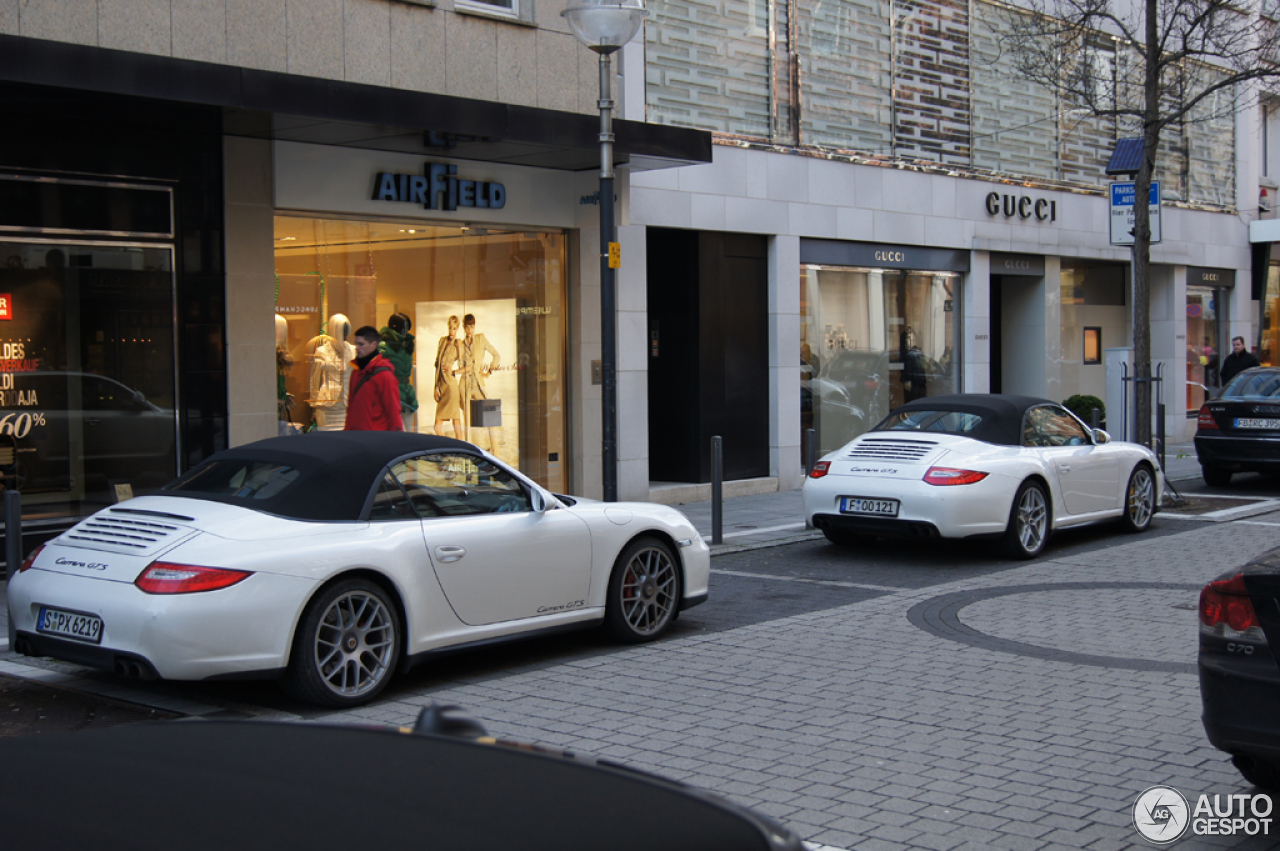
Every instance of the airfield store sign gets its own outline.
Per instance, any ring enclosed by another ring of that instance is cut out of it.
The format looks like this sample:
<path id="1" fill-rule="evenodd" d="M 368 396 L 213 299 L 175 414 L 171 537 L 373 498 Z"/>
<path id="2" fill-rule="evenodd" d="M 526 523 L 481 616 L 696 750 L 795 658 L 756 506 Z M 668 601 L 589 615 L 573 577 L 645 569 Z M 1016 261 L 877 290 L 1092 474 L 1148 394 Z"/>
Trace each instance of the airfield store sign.
<path id="1" fill-rule="evenodd" d="M 391 201 L 413 203 L 429 210 L 455 211 L 460 207 L 500 209 L 506 205 L 506 187 L 500 182 L 487 182 L 457 177 L 457 165 L 442 163 L 426 162 L 423 174 L 405 174 L 382 172 L 376 173 L 372 198 L 376 201 Z"/>

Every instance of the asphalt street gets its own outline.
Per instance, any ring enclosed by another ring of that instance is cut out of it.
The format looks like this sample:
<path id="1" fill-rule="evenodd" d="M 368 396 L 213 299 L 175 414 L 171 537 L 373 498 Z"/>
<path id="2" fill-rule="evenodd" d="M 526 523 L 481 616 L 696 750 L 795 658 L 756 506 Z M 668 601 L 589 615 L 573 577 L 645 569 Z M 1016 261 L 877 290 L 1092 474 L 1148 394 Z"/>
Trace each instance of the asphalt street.
<path id="1" fill-rule="evenodd" d="M 0 673 L 74 688 L 181 715 L 407 725 L 430 700 L 463 705 L 496 735 L 596 754 L 708 789 L 778 818 L 814 844 L 847 849 L 907 848 L 1108 849 L 1145 846 L 1132 824 L 1131 809 L 1138 795 L 1153 785 L 1170 785 L 1188 797 L 1253 791 L 1203 735 L 1195 670 L 1198 588 L 1220 572 L 1280 543 L 1280 482 L 1241 476 L 1224 495 L 1187 481 L 1188 509 L 1159 515 L 1149 533 L 1132 537 L 1111 526 L 1065 532 L 1034 562 L 1004 561 L 981 543 L 881 541 L 856 551 L 837 548 L 776 514 L 769 520 L 737 523 L 737 532 L 780 527 L 772 547 L 717 550 L 709 603 L 685 613 L 664 641 L 622 648 L 593 633 L 572 634 L 443 657 L 395 681 L 376 704 L 347 712 L 320 711 L 284 700 L 271 684 L 121 684 L 108 675 L 0 651 Z M 1273 838 L 1191 837 L 1178 848 L 1280 848 Z"/>

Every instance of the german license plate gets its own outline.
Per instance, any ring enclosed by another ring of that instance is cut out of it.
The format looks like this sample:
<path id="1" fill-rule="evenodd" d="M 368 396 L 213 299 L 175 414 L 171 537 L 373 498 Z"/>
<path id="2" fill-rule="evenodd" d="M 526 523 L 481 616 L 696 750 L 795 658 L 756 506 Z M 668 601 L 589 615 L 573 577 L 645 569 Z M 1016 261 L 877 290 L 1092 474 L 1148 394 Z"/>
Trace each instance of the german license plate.
<path id="1" fill-rule="evenodd" d="M 96 615 L 40 607 L 36 628 L 38 632 L 70 638 L 75 640 L 97 644 L 101 643 L 103 630 L 103 621 Z"/>
<path id="2" fill-rule="evenodd" d="M 842 497 L 840 509 L 842 513 L 851 514 L 881 516 L 896 517 L 899 511 L 899 500 L 856 497 Z"/>
<path id="3" fill-rule="evenodd" d="M 1234 428 L 1247 429 L 1273 429 L 1280 430 L 1280 419 L 1276 418 L 1236 418 L 1234 424 Z"/>

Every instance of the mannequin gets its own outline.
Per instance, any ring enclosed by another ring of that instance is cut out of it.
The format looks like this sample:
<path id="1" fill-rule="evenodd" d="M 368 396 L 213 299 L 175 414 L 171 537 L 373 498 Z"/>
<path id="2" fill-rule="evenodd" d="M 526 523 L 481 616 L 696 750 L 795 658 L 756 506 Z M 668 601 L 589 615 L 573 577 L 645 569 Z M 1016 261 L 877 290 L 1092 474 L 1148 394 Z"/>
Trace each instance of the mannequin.
<path id="1" fill-rule="evenodd" d="M 413 384 L 413 355 L 415 343 L 414 335 L 409 332 L 413 324 L 405 313 L 395 313 L 388 320 L 387 325 L 380 330 L 380 340 L 378 351 L 391 362 L 400 388 L 401 414 L 405 431 L 416 431 L 416 412 L 418 408 L 418 402 Z"/>
<path id="2" fill-rule="evenodd" d="M 351 322 L 345 315 L 338 313 L 330 317 L 326 327 L 329 333 L 316 336 L 307 344 L 307 359 L 310 369 L 309 393 L 308 398 L 318 429 L 322 431 L 342 431 L 345 422 L 349 379 L 355 354 L 355 346 L 345 341 L 351 331 Z"/>
<path id="3" fill-rule="evenodd" d="M 286 317 L 276 313 L 275 318 L 276 344 L 278 419 L 283 423 L 290 422 L 293 405 L 293 399 L 288 393 L 286 387 L 287 374 L 294 363 L 294 358 L 288 353 L 288 323 Z"/>

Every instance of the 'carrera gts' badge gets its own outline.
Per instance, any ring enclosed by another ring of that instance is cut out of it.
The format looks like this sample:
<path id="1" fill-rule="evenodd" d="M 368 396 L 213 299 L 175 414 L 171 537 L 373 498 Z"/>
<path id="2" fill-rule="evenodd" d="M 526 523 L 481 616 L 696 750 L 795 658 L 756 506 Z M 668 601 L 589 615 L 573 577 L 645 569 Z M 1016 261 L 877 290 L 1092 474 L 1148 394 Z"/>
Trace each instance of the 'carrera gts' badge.
<path id="1" fill-rule="evenodd" d="M 895 468 L 879 468 L 857 467 L 851 467 L 849 472 L 854 473 L 888 474 L 895 474 L 899 471 Z"/>
<path id="2" fill-rule="evenodd" d="M 537 614 L 547 614 L 567 611 L 583 607 L 585 604 L 585 600 L 576 600 L 568 603 L 555 606 L 542 606 L 537 609 Z"/>

